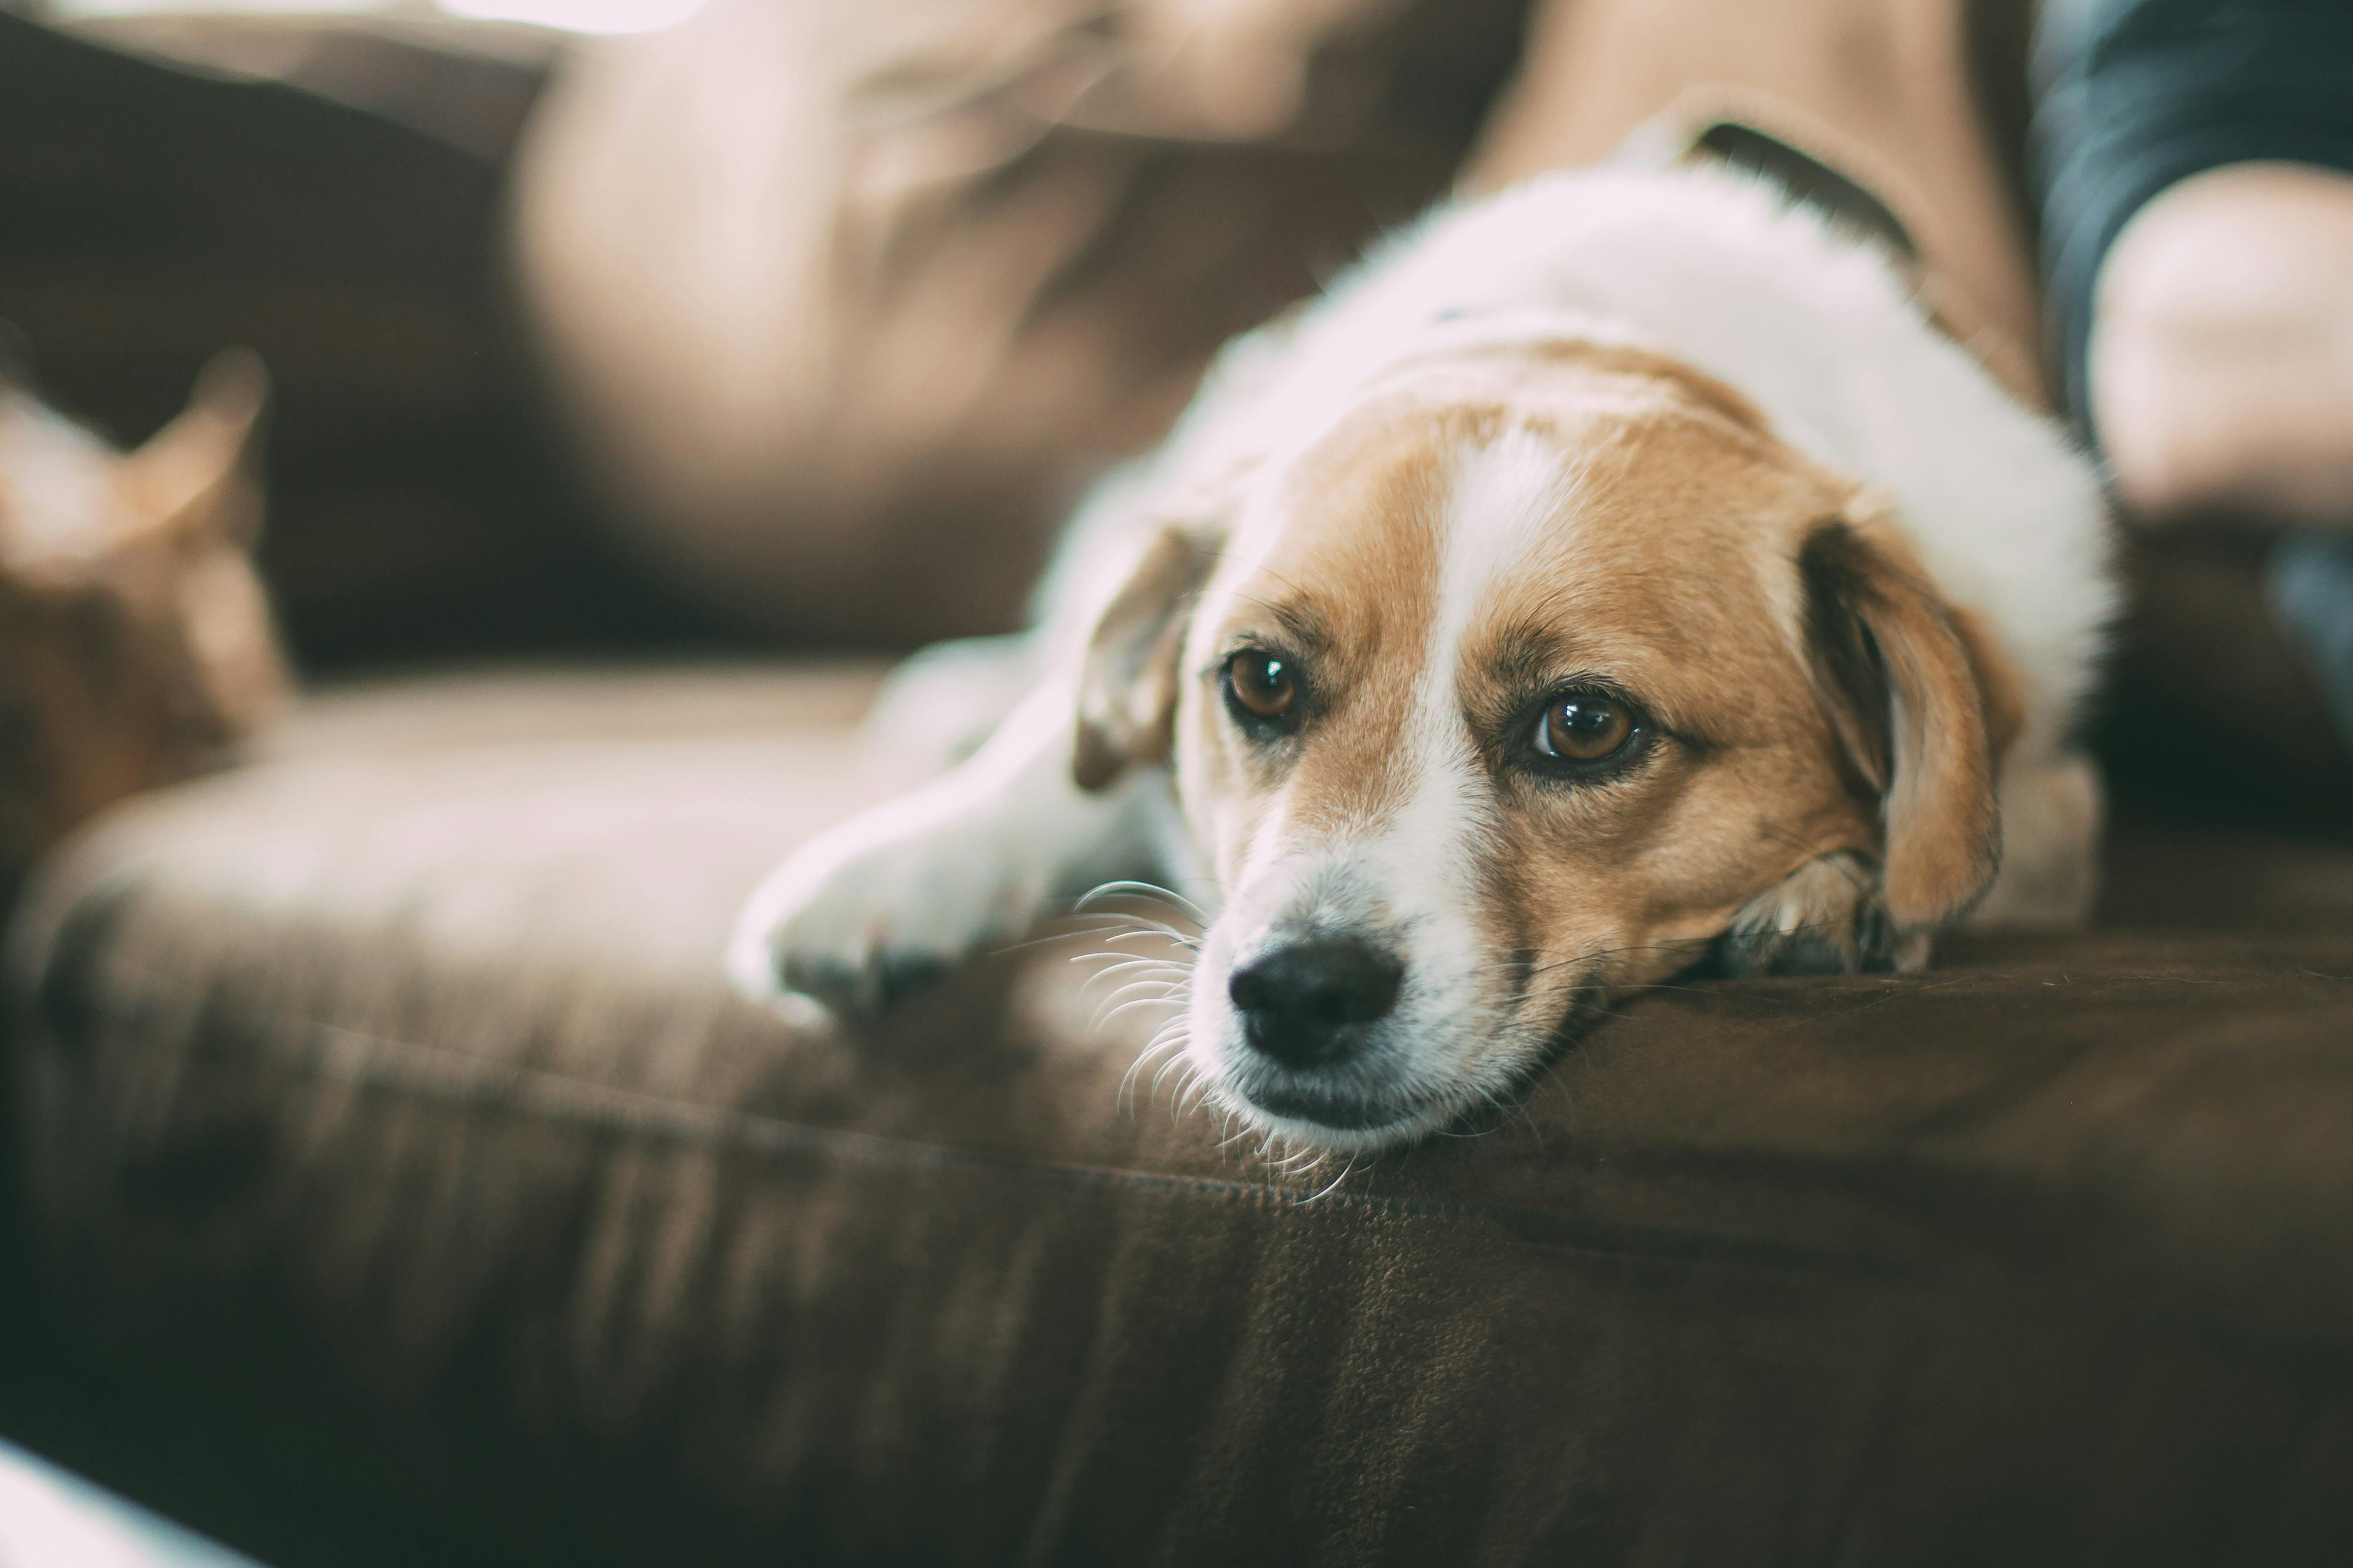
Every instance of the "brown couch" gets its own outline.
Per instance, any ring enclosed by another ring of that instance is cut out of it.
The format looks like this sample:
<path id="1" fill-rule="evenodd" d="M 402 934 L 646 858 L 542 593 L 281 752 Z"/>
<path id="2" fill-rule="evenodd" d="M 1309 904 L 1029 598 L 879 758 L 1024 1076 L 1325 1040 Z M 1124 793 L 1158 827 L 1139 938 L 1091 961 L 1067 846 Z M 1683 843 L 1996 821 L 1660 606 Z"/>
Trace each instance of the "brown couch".
<path id="1" fill-rule="evenodd" d="M 2256 825 L 2248 800 L 2285 773 L 2263 684 L 2216 673 L 2246 637 L 2181 639 L 2228 573 L 2170 576 L 2196 614 L 2136 635 L 2144 679 L 2107 750 L 2129 802 L 2095 928 L 2064 939 L 1955 941 L 1926 975 L 1674 984 L 1632 998 L 1534 1085 L 1525 1114 L 1349 1172 L 1285 1173 L 1147 1085 L 1122 1099 L 1140 1029 L 1094 1030 L 1073 938 L 1011 952 L 923 999 L 875 1039 L 799 1035 L 725 993 L 715 954 L 734 901 L 776 854 L 875 795 L 849 740 L 871 668 L 630 656 L 325 684 L 257 766 L 134 802 L 52 860 L 11 927 L 5 984 L 8 1195 L 0 1243 L 0 1431 L 278 1563 L 2338 1563 L 2353 1532 L 2353 858 L 2332 757 L 2297 773 L 2338 836 Z M 369 300 L 275 287 L 221 291 L 217 331 L 279 331 L 296 361 L 276 565 L 309 654 L 499 645 L 493 613 L 524 584 L 554 583 L 575 644 L 617 574 L 548 511 L 501 426 L 501 362 L 461 357 L 472 393 L 401 379 L 401 419 L 367 416 L 402 339 L 359 334 L 375 369 L 299 354 Z M 368 153 L 379 193 L 439 180 L 487 215 L 491 181 L 284 89 L 173 79 L 174 115 L 308 124 Z M 111 299 L 163 287 L 117 268 L 70 297 L 0 228 L 0 308 L 25 314 L 53 375 L 104 389 Z M 302 572 L 450 496 L 479 509 L 430 544 L 431 571 L 343 585 Z M 131 68 L 0 21 L 0 82 Z M 399 285 L 462 342 L 488 310 L 475 284 L 433 290 L 434 253 Z M 2148 798 L 2202 768 L 2202 816 Z"/>
<path id="2" fill-rule="evenodd" d="M 1922 1563 L 2342 1561 L 2353 1497 L 2353 849 L 2207 832 L 2123 839 L 2098 928 L 2067 939 L 1957 941 L 1927 975 L 1668 985 L 1630 1002 L 1536 1084 L 1523 1117 L 1330 1177 L 1271 1170 L 1206 1115 L 1117 1091 L 1140 1031 L 1092 1036 L 1069 943 L 1008 955 L 866 1041 L 798 1035 L 726 994 L 712 959 L 733 905 L 765 860 L 865 798 L 843 736 L 866 687 L 855 672 L 681 668 L 409 680 L 319 697 L 266 764 L 139 805 L 58 861 L 16 931 L 18 1119 L 45 1323 L 109 1392 L 56 1448 L 281 1562 Z"/>

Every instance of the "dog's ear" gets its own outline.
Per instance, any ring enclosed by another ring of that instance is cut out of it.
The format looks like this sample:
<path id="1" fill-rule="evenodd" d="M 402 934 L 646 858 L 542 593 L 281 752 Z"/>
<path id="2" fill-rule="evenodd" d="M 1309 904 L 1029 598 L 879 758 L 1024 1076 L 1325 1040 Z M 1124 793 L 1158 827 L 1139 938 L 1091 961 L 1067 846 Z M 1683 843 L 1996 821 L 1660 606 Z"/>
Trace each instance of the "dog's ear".
<path id="1" fill-rule="evenodd" d="M 1097 619 L 1086 646 L 1079 679 L 1073 778 L 1082 790 L 1101 790 L 1135 765 L 1166 762 L 1171 750 L 1180 677 L 1178 667 L 1189 602 L 1207 578 L 1216 552 L 1212 541 L 1196 529 L 1167 523 L 1151 533 Z"/>
<path id="2" fill-rule="evenodd" d="M 216 356 L 200 374 L 186 408 L 118 466 L 118 493 L 124 502 L 122 533 L 249 547 L 260 529 L 260 493 L 253 474 L 251 451 L 267 401 L 269 379 L 259 357 L 248 351 L 231 350 Z"/>
<path id="3" fill-rule="evenodd" d="M 1988 658 L 1973 656 L 1970 631 L 1947 606 L 1883 513 L 1867 504 L 1813 528 L 1797 562 L 1804 592 L 1808 656 L 1815 686 L 1857 783 L 1880 801 L 1883 835 L 1879 904 L 1895 939 L 1926 931 L 1966 911 L 1989 886 L 2000 865 L 2000 840 L 1995 784 L 1999 748 L 2014 724 L 2015 695 Z"/>

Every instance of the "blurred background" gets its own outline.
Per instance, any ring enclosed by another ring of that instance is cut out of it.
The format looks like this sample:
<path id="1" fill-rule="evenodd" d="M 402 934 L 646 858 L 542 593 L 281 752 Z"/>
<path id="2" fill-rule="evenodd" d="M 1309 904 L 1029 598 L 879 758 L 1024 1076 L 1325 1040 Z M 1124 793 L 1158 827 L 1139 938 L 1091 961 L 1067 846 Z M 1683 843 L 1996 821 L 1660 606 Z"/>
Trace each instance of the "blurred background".
<path id="1" fill-rule="evenodd" d="M 198 366 L 231 343 L 256 349 L 277 384 L 266 449 L 270 519 L 260 558 L 296 658 L 314 673 L 377 659 L 683 636 L 699 628 L 604 550 L 547 439 L 500 262 L 501 202 L 517 140 L 570 32 L 462 17 L 465 5 L 193 6 L 37 3 L 0 8 L 0 313 L 16 330 L 23 366 L 50 403 L 124 442 L 141 441 L 179 409 Z M 660 5 L 539 5 L 587 26 L 663 21 Z"/>

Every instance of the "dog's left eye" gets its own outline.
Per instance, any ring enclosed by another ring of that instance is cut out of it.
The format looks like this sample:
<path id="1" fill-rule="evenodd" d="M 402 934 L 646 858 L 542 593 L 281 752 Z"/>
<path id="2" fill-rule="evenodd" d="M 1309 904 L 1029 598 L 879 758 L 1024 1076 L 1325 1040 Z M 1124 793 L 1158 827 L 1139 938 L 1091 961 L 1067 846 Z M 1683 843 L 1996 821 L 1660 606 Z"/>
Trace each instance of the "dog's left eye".
<path id="1" fill-rule="evenodd" d="M 1536 721 L 1531 744 L 1540 755 L 1573 763 L 1597 763 L 1623 752 L 1639 726 L 1625 705 L 1603 695 L 1576 691 L 1550 701 Z"/>
<path id="2" fill-rule="evenodd" d="M 1288 714 L 1297 701 L 1297 681 L 1289 660 L 1263 651 L 1246 651 L 1233 655 L 1226 666 L 1226 683 L 1232 701 L 1247 718 L 1261 722 L 1274 722 Z"/>

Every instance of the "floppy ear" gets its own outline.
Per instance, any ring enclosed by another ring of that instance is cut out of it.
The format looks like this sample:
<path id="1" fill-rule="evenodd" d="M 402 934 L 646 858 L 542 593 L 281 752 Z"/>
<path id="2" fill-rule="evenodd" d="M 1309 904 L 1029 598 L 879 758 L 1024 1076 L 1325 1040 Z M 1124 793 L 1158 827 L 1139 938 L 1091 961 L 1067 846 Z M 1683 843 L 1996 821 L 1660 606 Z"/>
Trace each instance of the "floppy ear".
<path id="1" fill-rule="evenodd" d="M 1098 619 L 1087 642 L 1079 681 L 1073 778 L 1082 790 L 1100 791 L 1134 765 L 1165 762 L 1172 749 L 1175 713 L 1180 681 L 1178 664 L 1187 620 L 1185 608 L 1208 576 L 1216 552 L 1208 539 L 1176 525 L 1164 525 L 1152 535 Z"/>
<path id="2" fill-rule="evenodd" d="M 1962 628 L 1893 528 L 1869 509 L 1851 516 L 1820 524 L 1805 542 L 1798 561 L 1805 595 L 1810 658 L 1814 683 L 1858 782 L 1879 797 L 1883 826 L 1881 900 L 1895 933 L 1923 932 L 1964 912 L 1992 882 L 2001 854 L 1994 781 L 1996 758 L 1988 710 L 2008 725 L 2011 697 L 1987 689 Z"/>
<path id="3" fill-rule="evenodd" d="M 214 357 L 200 373 L 186 408 L 119 465 L 117 483 L 124 504 L 122 536 L 144 534 L 249 546 L 259 530 L 260 494 L 248 468 L 248 453 L 267 400 L 268 376 L 258 356 L 246 350 L 230 350 Z"/>

